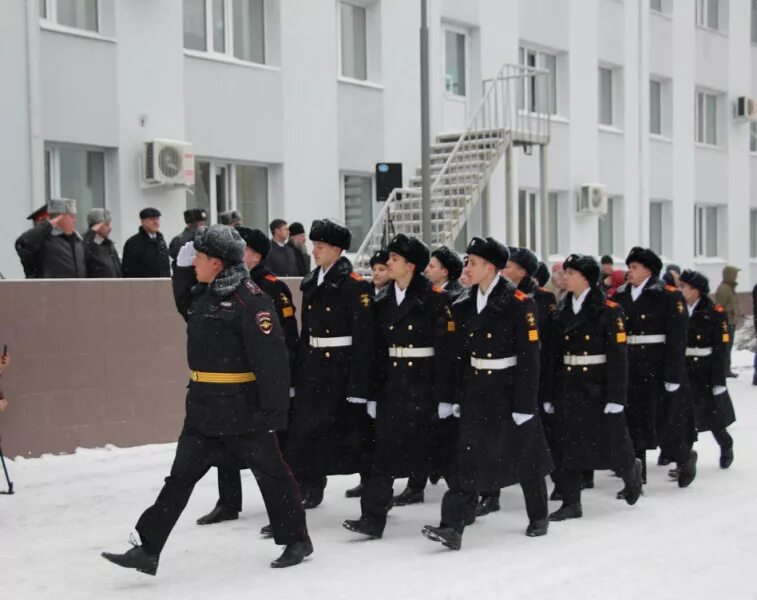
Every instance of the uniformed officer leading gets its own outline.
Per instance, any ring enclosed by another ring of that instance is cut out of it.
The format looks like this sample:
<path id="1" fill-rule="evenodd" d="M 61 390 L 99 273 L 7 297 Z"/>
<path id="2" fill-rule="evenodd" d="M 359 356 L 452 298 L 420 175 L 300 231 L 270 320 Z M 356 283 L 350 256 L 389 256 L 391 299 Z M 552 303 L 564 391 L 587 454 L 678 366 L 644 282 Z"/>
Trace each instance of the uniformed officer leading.
<path id="1" fill-rule="evenodd" d="M 195 241 L 186 244 L 177 257 L 177 270 L 174 277 L 174 293 L 178 310 L 187 319 L 187 351 L 191 377 L 186 402 L 186 415 L 171 472 L 154 504 L 143 513 L 136 526 L 141 542 L 123 554 L 102 553 L 103 557 L 118 565 L 152 575 L 156 573 L 160 554 L 196 483 L 220 457 L 230 454 L 243 465 L 253 469 L 272 523 L 276 543 L 287 547 L 271 567 L 288 567 L 299 563 L 313 551 L 296 482 L 281 456 L 274 430 L 285 427 L 289 395 L 289 373 L 283 333 L 275 315 L 272 301 L 252 282 L 243 262 L 244 243 L 236 231 L 220 224 L 199 231 Z"/>

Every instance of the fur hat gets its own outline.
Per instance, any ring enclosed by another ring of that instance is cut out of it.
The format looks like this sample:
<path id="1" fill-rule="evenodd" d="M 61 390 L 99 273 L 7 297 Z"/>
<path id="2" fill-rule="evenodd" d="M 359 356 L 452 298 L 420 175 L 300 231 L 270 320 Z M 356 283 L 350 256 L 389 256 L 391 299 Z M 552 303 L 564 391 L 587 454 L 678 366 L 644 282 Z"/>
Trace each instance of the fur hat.
<path id="1" fill-rule="evenodd" d="M 225 225 L 229 226 L 233 226 L 237 224 L 242 222 L 242 218 L 240 213 L 236 210 L 229 210 L 219 214 L 219 223 Z"/>
<path id="2" fill-rule="evenodd" d="M 305 233 L 304 226 L 298 222 L 294 222 L 289 225 L 289 233 L 290 237 L 296 235 Z"/>
<path id="3" fill-rule="evenodd" d="M 264 232 L 258 229 L 253 229 L 241 226 L 236 228 L 236 229 L 242 239 L 251 249 L 262 255 L 263 259 L 267 257 L 270 251 L 271 242 Z"/>
<path id="4" fill-rule="evenodd" d="M 654 277 L 658 277 L 662 268 L 662 262 L 658 256 L 650 249 L 640 248 L 639 246 L 632 248 L 626 260 L 626 265 L 630 266 L 631 263 L 635 262 L 643 265 L 649 269 Z"/>
<path id="5" fill-rule="evenodd" d="M 52 215 L 62 214 L 77 215 L 77 207 L 76 200 L 64 198 L 57 198 L 49 200 L 48 204 L 48 213 Z"/>
<path id="6" fill-rule="evenodd" d="M 534 277 L 537 281 L 539 286 L 543 287 L 550 279 L 550 272 L 547 266 L 543 261 L 539 261 L 539 263 L 535 273 L 534 272 Z"/>
<path id="7" fill-rule="evenodd" d="M 321 220 L 316 220 L 312 222 L 309 238 L 312 242 L 321 242 L 326 243 L 344 250 L 348 250 L 350 246 L 352 237 L 351 233 L 347 227 L 330 219 L 325 219 Z"/>
<path id="8" fill-rule="evenodd" d="M 529 277 L 533 277 L 538 267 L 539 262 L 537 257 L 529 248 L 515 247 L 510 246 L 509 249 L 509 261 L 515 263 L 525 270 Z"/>
<path id="9" fill-rule="evenodd" d="M 448 272 L 449 276 L 449 280 L 454 281 L 458 280 L 462 273 L 463 267 L 463 261 L 455 251 L 446 246 L 441 246 L 433 251 L 431 256 L 436 258 Z"/>
<path id="10" fill-rule="evenodd" d="M 680 281 L 686 283 L 692 287 L 699 290 L 700 294 L 703 296 L 707 296 L 710 292 L 709 279 L 704 275 L 697 271 L 687 269 L 682 272 L 680 276 Z"/>
<path id="11" fill-rule="evenodd" d="M 372 268 L 374 265 L 379 264 L 386 265 L 388 261 L 389 257 L 389 252 L 385 249 L 380 249 L 374 253 L 370 260 L 370 267 Z"/>
<path id="12" fill-rule="evenodd" d="M 484 238 L 480 237 L 473 237 L 467 248 L 467 254 L 478 256 L 490 262 L 499 270 L 503 269 L 506 265 L 509 259 L 509 251 L 503 244 L 493 238 L 489 237 Z"/>
<path id="13" fill-rule="evenodd" d="M 155 208 L 148 207 L 140 211 L 139 216 L 140 220 L 151 218 L 158 218 L 162 216 L 160 211 Z"/>
<path id="14" fill-rule="evenodd" d="M 387 247 L 388 252 L 397 254 L 409 262 L 414 264 L 416 268 L 416 273 L 421 273 L 428 265 L 430 258 L 430 252 L 427 246 L 419 239 L 415 237 L 409 237 L 404 234 L 397 234 L 390 242 Z"/>
<path id="15" fill-rule="evenodd" d="M 596 286 L 599 280 L 600 274 L 600 269 L 599 265 L 594 257 L 589 255 L 573 254 L 567 257 L 563 263 L 563 270 L 571 269 L 580 272 L 588 282 L 591 287 Z"/>
<path id="16" fill-rule="evenodd" d="M 244 258 L 245 243 L 239 234 L 236 229 L 223 225 L 215 224 L 208 227 L 200 227 L 195 235 L 194 244 L 196 250 L 212 257 L 221 259 L 225 264 L 230 265 L 243 262 Z"/>
<path id="17" fill-rule="evenodd" d="M 99 223 L 106 222 L 111 222 L 111 214 L 109 210 L 104 208 L 93 208 L 88 212 L 87 217 L 87 221 L 89 228 Z"/>
<path id="18" fill-rule="evenodd" d="M 203 209 L 199 208 L 187 209 L 183 214 L 184 218 L 186 224 L 192 224 L 207 221 L 207 212 Z"/>

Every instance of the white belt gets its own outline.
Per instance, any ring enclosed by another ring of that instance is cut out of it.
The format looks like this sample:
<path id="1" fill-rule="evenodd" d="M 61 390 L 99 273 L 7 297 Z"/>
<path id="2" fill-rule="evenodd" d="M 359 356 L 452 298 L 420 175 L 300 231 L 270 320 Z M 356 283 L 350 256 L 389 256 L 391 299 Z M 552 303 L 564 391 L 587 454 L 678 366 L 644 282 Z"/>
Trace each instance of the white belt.
<path id="1" fill-rule="evenodd" d="M 435 356 L 435 351 L 433 347 L 420 347 L 416 348 L 412 347 L 389 347 L 388 352 L 389 356 L 395 358 L 429 358 Z"/>
<path id="2" fill-rule="evenodd" d="M 310 346 L 314 348 L 327 348 L 351 346 L 353 341 L 352 336 L 330 337 L 326 338 L 322 337 L 316 337 L 310 336 Z"/>
<path id="3" fill-rule="evenodd" d="M 563 356 L 563 361 L 564 365 L 575 366 L 584 366 L 605 364 L 607 361 L 607 357 L 604 353 L 600 355 L 585 355 L 581 356 L 571 355 L 567 355 Z"/>
<path id="4" fill-rule="evenodd" d="M 664 344 L 666 341 L 666 335 L 662 334 L 663 335 L 629 335 L 626 342 L 630 345 L 655 344 Z"/>
<path id="5" fill-rule="evenodd" d="M 712 355 L 713 351 L 713 347 L 687 347 L 685 352 L 686 356 L 697 357 L 704 357 Z"/>
<path id="6" fill-rule="evenodd" d="M 510 357 L 495 359 L 480 359 L 471 357 L 471 366 L 477 369 L 484 370 L 502 370 L 513 367 L 517 365 L 517 356 L 512 356 Z"/>

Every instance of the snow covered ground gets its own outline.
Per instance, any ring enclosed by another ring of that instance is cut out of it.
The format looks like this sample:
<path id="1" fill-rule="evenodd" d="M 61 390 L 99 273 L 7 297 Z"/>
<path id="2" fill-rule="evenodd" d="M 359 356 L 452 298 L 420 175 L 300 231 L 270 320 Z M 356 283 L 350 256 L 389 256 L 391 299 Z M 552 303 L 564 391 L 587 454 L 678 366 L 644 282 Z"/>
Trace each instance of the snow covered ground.
<path id="1" fill-rule="evenodd" d="M 356 483 L 356 477 L 330 477 L 323 505 L 307 514 L 316 554 L 299 567 L 273 571 L 267 564 L 280 553 L 272 541 L 260 538 L 257 531 L 267 520 L 252 476 L 244 476 L 245 508 L 238 521 L 201 528 L 193 521 L 213 506 L 217 495 L 214 470 L 199 483 L 162 556 L 157 578 L 116 567 L 98 556 L 102 550 L 126 551 L 129 532 L 142 510 L 154 500 L 173 459 L 174 444 L 115 449 L 81 450 L 72 455 L 8 461 L 18 492 L 13 496 L 0 496 L 0 598 L 111 599 L 306 598 L 310 600 L 348 598 L 519 598 L 561 600 L 577 598 L 736 599 L 757 598 L 753 575 L 757 559 L 757 389 L 751 385 L 753 354 L 743 351 L 734 356 L 741 377 L 729 381 L 739 420 L 731 429 L 735 442 L 735 462 L 728 472 L 718 469 L 719 451 L 710 434 L 703 434 L 697 447 L 700 456 L 698 477 L 690 488 L 682 490 L 667 479 L 667 468 L 654 466 L 657 454 L 649 452 L 650 470 L 645 495 L 634 508 L 613 498 L 622 483 L 605 472 L 596 474 L 597 488 L 583 493 L 584 519 L 554 524 L 546 537 L 530 539 L 522 535 L 527 523 L 519 487 L 503 491 L 501 511 L 481 519 L 466 531 L 461 552 L 452 552 L 420 536 L 422 525 L 437 522 L 444 485 L 429 486 L 425 504 L 393 509 L 382 541 L 366 541 L 340 527 L 343 519 L 359 516 L 359 501 L 344 498 L 344 490 Z"/>

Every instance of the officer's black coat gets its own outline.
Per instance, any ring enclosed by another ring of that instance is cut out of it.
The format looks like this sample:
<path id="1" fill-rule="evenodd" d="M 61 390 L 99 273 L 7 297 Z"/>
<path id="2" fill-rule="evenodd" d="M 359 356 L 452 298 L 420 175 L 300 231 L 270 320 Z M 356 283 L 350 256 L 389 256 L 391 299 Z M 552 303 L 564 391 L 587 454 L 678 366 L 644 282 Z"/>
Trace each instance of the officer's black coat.
<path id="1" fill-rule="evenodd" d="M 539 344 L 535 302 L 506 279 L 499 278 L 482 313 L 477 313 L 478 286 L 471 287 L 454 303 L 452 309 L 458 332 L 456 348 L 457 370 L 456 400 L 461 406 L 455 468 L 461 488 L 468 491 L 493 490 L 536 477 L 542 477 L 552 471 L 553 464 L 540 420 L 537 415 L 518 427 L 513 420 L 512 412 L 536 415 L 539 378 Z M 477 370 L 470 365 L 470 358 L 493 359 L 517 356 L 517 366 L 503 370 Z"/>
<path id="2" fill-rule="evenodd" d="M 171 276 L 171 272 L 168 251 L 164 238 L 159 231 L 153 239 L 144 229 L 140 227 L 138 233 L 128 239 L 124 246 L 122 260 L 123 275 L 127 278 L 162 278 Z"/>
<path id="3" fill-rule="evenodd" d="M 619 287 L 613 298 L 624 310 L 627 335 L 666 335 L 665 344 L 628 345 L 629 371 L 627 422 L 636 449 L 651 449 L 662 446 L 681 435 L 680 428 L 684 426 L 687 418 L 685 413 L 690 410 L 685 364 L 686 331 L 688 318 L 683 297 L 679 290 L 671 286 L 667 286 L 657 278 L 650 278 L 637 301 L 632 300 L 630 283 Z M 664 386 L 665 382 L 682 385 L 678 392 L 667 393 Z"/>
<path id="4" fill-rule="evenodd" d="M 553 384 L 556 430 L 555 457 L 561 468 L 573 470 L 600 469 L 612 468 L 620 473 L 632 468 L 634 457 L 626 423 L 625 411 L 613 414 L 605 414 L 604 408 L 609 403 L 627 406 L 628 360 L 624 316 L 622 308 L 614 302 L 605 299 L 603 291 L 596 287 L 588 293 L 578 314 L 574 314 L 572 304 L 573 293 L 568 294 L 553 319 L 554 342 L 553 347 Z M 606 355 L 606 364 L 583 366 L 564 365 L 564 356 Z"/>
<path id="5" fill-rule="evenodd" d="M 259 264 L 250 271 L 251 278 L 274 302 L 278 318 L 284 330 L 286 343 L 289 354 L 289 361 L 291 377 L 295 377 L 299 337 L 296 316 L 296 310 L 292 301 L 292 293 L 288 286 L 280 280 L 263 264 Z"/>
<path id="6" fill-rule="evenodd" d="M 539 393 L 539 404 L 540 410 L 544 402 L 549 402 L 551 395 L 550 385 L 551 381 L 550 374 L 553 368 L 551 364 L 553 335 L 551 330 L 553 319 L 557 306 L 556 299 L 554 294 L 538 286 L 534 280 L 529 277 L 524 277 L 517 286 L 519 290 L 533 298 L 537 307 L 537 320 L 540 342 L 540 370 Z"/>
<path id="7" fill-rule="evenodd" d="M 702 431 L 720 431 L 735 421 L 735 412 L 728 391 L 713 397 L 713 386 L 726 386 L 726 376 L 728 360 L 729 336 L 727 315 L 723 307 L 714 304 L 708 296 L 702 296 L 695 307 L 688 321 L 688 348 L 712 348 L 712 355 L 701 357 L 688 356 L 686 360 L 692 399 L 695 411 L 697 430 Z"/>
<path id="8" fill-rule="evenodd" d="M 372 286 L 352 270 L 350 262 L 342 256 L 327 272 L 323 283 L 318 287 L 318 267 L 301 282 L 302 298 L 301 332 L 295 381 L 295 397 L 293 401 L 286 450 L 287 461 L 298 478 L 335 474 L 355 473 L 365 468 L 368 457 L 369 426 L 366 405 L 347 402 L 348 397 L 370 400 L 372 389 L 372 364 L 374 356 L 374 317 L 371 303 Z M 309 345 L 311 337 L 352 337 L 352 346 L 326 348 L 314 348 Z"/>
<path id="9" fill-rule="evenodd" d="M 178 267 L 173 280 L 174 292 L 177 308 L 187 322 L 187 352 L 189 369 L 215 373 L 234 373 L 253 372 L 257 380 L 251 383 L 233 384 L 189 383 L 186 404 L 185 428 L 196 430 L 207 436 L 234 435 L 258 431 L 285 429 L 289 402 L 290 377 L 283 330 L 278 321 L 273 303 L 251 280 L 246 279 L 231 293 L 220 296 L 215 285 L 196 284 L 193 267 Z"/>
<path id="10" fill-rule="evenodd" d="M 109 239 L 102 238 L 98 239 L 96 232 L 91 229 L 85 233 L 83 238 L 84 242 L 88 277 L 93 278 L 122 278 L 122 273 L 121 261 L 113 242 Z"/>
<path id="11" fill-rule="evenodd" d="M 375 299 L 377 335 L 375 364 L 376 368 L 376 390 L 373 395 L 377 402 L 376 431 L 376 448 L 373 461 L 373 473 L 395 477 L 404 477 L 413 474 L 425 474 L 437 463 L 442 461 L 440 454 L 450 448 L 433 447 L 438 443 L 438 403 L 443 402 L 450 403 L 452 398 L 453 338 L 455 328 L 446 291 L 434 286 L 425 276 L 419 274 L 413 278 L 407 289 L 404 300 L 397 306 L 395 284 L 391 282 Z M 434 348 L 434 356 L 429 358 L 411 358 L 389 357 L 390 347 L 415 348 Z"/>
<path id="12" fill-rule="evenodd" d="M 450 299 L 450 302 L 454 302 L 467 288 L 457 280 L 449 280 L 447 284 L 444 286 L 444 290 L 448 295 Z"/>

